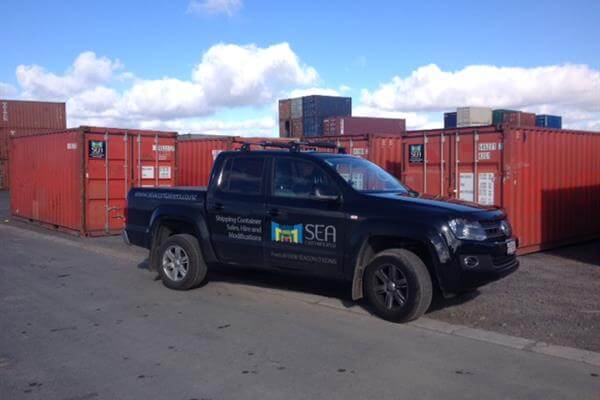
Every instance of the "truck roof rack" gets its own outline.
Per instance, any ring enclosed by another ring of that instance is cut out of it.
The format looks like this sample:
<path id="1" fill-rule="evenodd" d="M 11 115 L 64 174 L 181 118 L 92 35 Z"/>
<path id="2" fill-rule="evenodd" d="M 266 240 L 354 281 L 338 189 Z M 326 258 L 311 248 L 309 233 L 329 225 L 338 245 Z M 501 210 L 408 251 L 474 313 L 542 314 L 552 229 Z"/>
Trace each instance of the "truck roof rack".
<path id="1" fill-rule="evenodd" d="M 299 152 L 303 150 L 307 150 L 312 147 L 313 148 L 334 149 L 337 153 L 342 154 L 346 154 L 345 148 L 334 143 L 328 142 L 320 142 L 298 141 L 292 142 L 262 142 L 258 143 L 240 142 L 243 145 L 240 147 L 240 151 L 251 151 L 251 146 L 254 144 L 262 147 L 263 148 L 274 148 L 287 149 L 291 152 Z"/>

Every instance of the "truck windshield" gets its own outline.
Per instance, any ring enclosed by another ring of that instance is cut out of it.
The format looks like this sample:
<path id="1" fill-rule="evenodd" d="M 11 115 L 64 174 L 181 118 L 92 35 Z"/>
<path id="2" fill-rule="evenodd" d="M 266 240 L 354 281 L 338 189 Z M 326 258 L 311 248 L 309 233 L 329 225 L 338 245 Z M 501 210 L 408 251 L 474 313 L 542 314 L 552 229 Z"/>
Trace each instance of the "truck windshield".
<path id="1" fill-rule="evenodd" d="M 331 157 L 324 160 L 333 167 L 341 177 L 345 180 L 356 190 L 362 192 L 399 192 L 408 193 L 408 189 L 401 184 L 396 178 L 375 164 L 361 158 L 344 156 L 346 157 Z"/>

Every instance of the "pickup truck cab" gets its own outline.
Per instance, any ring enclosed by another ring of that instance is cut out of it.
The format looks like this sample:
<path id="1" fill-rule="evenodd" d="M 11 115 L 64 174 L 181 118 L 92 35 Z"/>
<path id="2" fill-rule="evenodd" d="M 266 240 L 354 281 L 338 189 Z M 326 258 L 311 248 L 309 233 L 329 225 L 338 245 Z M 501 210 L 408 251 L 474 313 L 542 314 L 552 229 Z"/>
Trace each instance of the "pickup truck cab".
<path id="1" fill-rule="evenodd" d="M 340 153 L 300 151 L 300 145 L 290 145 L 288 150 L 234 151 L 220 153 L 215 162 L 207 188 L 136 188 L 129 191 L 124 238 L 128 243 L 150 249 L 150 267 L 156 269 L 165 285 L 171 289 L 186 290 L 198 286 L 205 280 L 208 266 L 225 264 L 299 271 L 319 277 L 332 277 L 351 281 L 354 301 L 364 297 L 377 315 L 390 321 L 406 321 L 418 318 L 428 310 L 435 287 L 445 295 L 472 289 L 510 274 L 518 268 L 516 253 L 517 242 L 503 211 L 497 208 L 424 196 L 412 191 L 380 167 L 364 159 Z"/>

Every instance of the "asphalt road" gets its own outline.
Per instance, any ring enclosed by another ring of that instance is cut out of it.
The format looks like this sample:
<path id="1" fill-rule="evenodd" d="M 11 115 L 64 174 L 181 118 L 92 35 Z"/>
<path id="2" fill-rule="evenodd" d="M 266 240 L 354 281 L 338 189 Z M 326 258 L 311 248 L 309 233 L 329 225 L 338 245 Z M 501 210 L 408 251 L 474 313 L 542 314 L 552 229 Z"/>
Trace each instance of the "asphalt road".
<path id="1" fill-rule="evenodd" d="M 169 291 L 143 268 L 143 255 L 135 253 L 127 257 L 119 257 L 109 252 L 96 251 L 28 231 L 0 224 L 0 399 L 318 399 L 399 399 L 403 398 L 443 399 L 598 399 L 600 384 L 598 367 L 470 339 L 438 333 L 412 326 L 393 324 L 372 317 L 298 301 L 291 297 L 279 296 L 255 286 L 218 278 L 201 288 L 188 292 Z"/>

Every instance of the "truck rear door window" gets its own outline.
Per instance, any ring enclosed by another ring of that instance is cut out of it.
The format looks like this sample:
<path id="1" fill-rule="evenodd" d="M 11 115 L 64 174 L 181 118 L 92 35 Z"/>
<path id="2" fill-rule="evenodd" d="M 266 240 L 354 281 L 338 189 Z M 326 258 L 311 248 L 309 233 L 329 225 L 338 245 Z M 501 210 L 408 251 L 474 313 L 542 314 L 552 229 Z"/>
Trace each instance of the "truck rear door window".
<path id="1" fill-rule="evenodd" d="M 227 160 L 223 170 L 222 177 L 219 181 L 219 190 L 230 193 L 238 193 L 252 195 L 262 194 L 262 188 L 263 174 L 265 159 L 258 157 L 234 157 Z"/>

